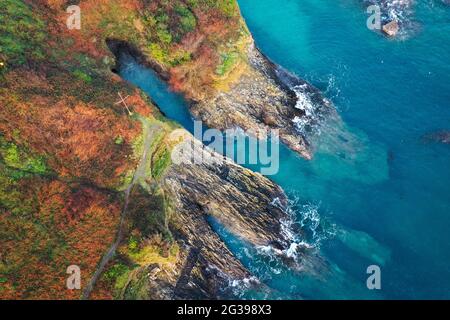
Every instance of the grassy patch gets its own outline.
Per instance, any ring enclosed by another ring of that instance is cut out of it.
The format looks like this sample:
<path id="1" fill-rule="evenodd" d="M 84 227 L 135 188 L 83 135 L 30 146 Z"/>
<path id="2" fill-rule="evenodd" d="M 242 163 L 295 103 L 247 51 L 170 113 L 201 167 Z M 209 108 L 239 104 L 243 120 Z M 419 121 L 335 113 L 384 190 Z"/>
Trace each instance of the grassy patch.
<path id="1" fill-rule="evenodd" d="M 165 254 L 163 250 L 158 246 L 149 245 L 144 247 L 139 251 L 134 253 L 130 253 L 129 256 L 134 262 L 140 265 L 148 265 L 153 263 L 157 263 L 161 265 L 172 263 L 176 263 L 179 250 L 178 246 L 175 242 L 168 251 L 168 254 Z"/>
<path id="2" fill-rule="evenodd" d="M 221 63 L 217 66 L 216 70 L 216 74 L 220 76 L 224 76 L 230 72 L 239 60 L 239 54 L 236 52 L 228 52 L 230 53 L 225 53 L 221 55 Z"/>
<path id="3" fill-rule="evenodd" d="M 143 153 L 144 143 L 144 138 L 143 134 L 141 134 L 132 142 L 133 156 L 136 159 L 141 159 L 142 153 Z"/>
<path id="4" fill-rule="evenodd" d="M 115 282 L 119 277 L 125 274 L 130 270 L 128 266 L 124 264 L 120 263 L 116 263 L 107 270 L 104 275 L 107 280 Z"/>
<path id="5" fill-rule="evenodd" d="M 40 156 L 36 157 L 31 156 L 12 142 L 8 142 L 2 137 L 0 137 L 0 155 L 2 159 L 6 166 L 23 171 L 26 171 L 27 173 L 40 174 L 44 174 L 48 173 L 48 169 L 45 162 L 44 157 Z"/>
<path id="6" fill-rule="evenodd" d="M 158 63 L 163 64 L 165 64 L 167 59 L 168 55 L 167 51 L 162 48 L 158 43 L 151 43 L 149 46 L 150 55 L 151 55 L 153 59 L 155 59 Z"/>
<path id="7" fill-rule="evenodd" d="M 156 179 L 160 177 L 170 165 L 171 163 L 171 152 L 165 147 L 164 147 L 161 152 L 158 153 L 153 160 L 152 167 L 152 177 Z"/>
<path id="8" fill-rule="evenodd" d="M 92 77 L 86 73 L 80 70 L 75 70 L 73 73 L 74 76 L 79 79 L 87 83 L 91 83 L 92 81 Z"/>

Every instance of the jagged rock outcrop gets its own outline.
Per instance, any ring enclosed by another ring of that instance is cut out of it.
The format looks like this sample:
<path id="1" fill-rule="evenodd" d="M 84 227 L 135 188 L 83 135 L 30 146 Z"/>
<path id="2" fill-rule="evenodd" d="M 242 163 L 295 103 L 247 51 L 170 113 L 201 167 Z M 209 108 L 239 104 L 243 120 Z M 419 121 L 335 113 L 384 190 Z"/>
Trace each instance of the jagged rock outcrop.
<path id="1" fill-rule="evenodd" d="M 392 21 L 384 25 L 383 26 L 383 32 L 392 37 L 396 36 L 399 30 L 399 26 L 397 21 L 395 20 Z"/>
<path id="2" fill-rule="evenodd" d="M 180 254 L 177 264 L 170 269 L 156 265 L 143 267 L 132 276 L 134 285 L 145 283 L 145 289 L 150 299 L 210 299 L 230 297 L 230 290 L 233 290 L 232 283 L 240 283 L 249 285 L 260 285 L 228 248 L 211 226 L 209 218 L 213 217 L 229 231 L 247 243 L 255 246 L 274 245 L 281 248 L 286 248 L 288 244 L 283 239 L 280 222 L 285 215 L 279 204 L 286 204 L 286 196 L 280 187 L 261 175 L 239 166 L 206 148 L 185 131 L 177 128 L 170 137 L 179 141 L 172 154 L 174 162 L 167 170 L 161 183 L 166 194 L 170 199 L 172 209 L 176 214 L 169 227 L 175 238 L 181 246 Z M 149 276 L 149 269 L 155 270 L 153 276 Z M 277 205 L 272 202 L 278 198 Z"/>
<path id="3" fill-rule="evenodd" d="M 228 91 L 218 91 L 216 95 L 203 101 L 192 103 L 191 110 L 192 114 L 203 121 L 207 126 L 223 130 L 238 127 L 250 132 L 266 132 L 270 129 L 278 129 L 281 141 L 293 150 L 309 160 L 313 157 L 312 150 L 308 138 L 308 126 L 314 126 L 321 118 L 333 110 L 330 102 L 322 97 L 318 90 L 307 83 L 277 66 L 265 57 L 252 42 L 247 49 L 248 64 L 237 81 L 233 83 Z"/>

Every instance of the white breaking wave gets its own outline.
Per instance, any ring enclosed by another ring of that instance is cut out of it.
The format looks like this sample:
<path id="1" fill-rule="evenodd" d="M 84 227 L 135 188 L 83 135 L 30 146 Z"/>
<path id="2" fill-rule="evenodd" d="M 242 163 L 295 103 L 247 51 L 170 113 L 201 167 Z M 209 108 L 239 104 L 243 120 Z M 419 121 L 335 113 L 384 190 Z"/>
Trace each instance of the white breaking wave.
<path id="1" fill-rule="evenodd" d="M 275 198 L 271 204 L 282 209 L 286 213 L 286 217 L 280 221 L 281 229 L 281 234 L 284 241 L 289 245 L 284 249 L 279 249 L 269 245 L 257 247 L 258 253 L 267 256 L 270 262 L 277 260 L 279 256 L 291 259 L 295 264 L 298 269 L 301 269 L 301 255 L 308 251 L 312 252 L 317 251 L 320 247 L 322 242 L 335 235 L 335 225 L 325 228 L 321 223 L 321 218 L 319 212 L 319 206 L 310 204 L 300 205 L 298 197 L 294 197 L 294 199 L 290 199 L 287 206 L 283 206 L 279 198 Z M 272 271 L 277 271 L 274 267 Z"/>
<path id="2" fill-rule="evenodd" d="M 301 117 L 295 116 L 293 120 L 292 118 L 292 122 L 294 123 L 296 130 L 303 134 L 306 133 L 305 130 L 306 126 L 309 125 L 310 121 L 307 119 L 303 117 Z"/>
<path id="3" fill-rule="evenodd" d="M 291 88 L 295 93 L 297 98 L 295 108 L 304 112 L 304 115 L 300 117 L 296 115 L 292 120 L 296 129 L 300 133 L 305 135 L 307 134 L 320 133 L 318 122 L 319 118 L 317 114 L 317 109 L 314 105 L 307 91 L 309 85 L 305 84 L 295 86 Z"/>
<path id="4" fill-rule="evenodd" d="M 321 122 L 329 112 L 331 108 L 331 102 L 326 98 L 322 97 L 322 101 L 318 101 L 319 97 L 319 93 L 312 86 L 305 82 L 294 74 L 278 66 L 276 70 L 277 75 L 282 82 L 295 94 L 296 99 L 294 108 L 301 111 L 298 115 L 291 119 L 297 132 L 306 137 L 319 133 L 319 127 Z"/>
<path id="5" fill-rule="evenodd" d="M 230 287 L 232 287 L 238 289 L 239 291 L 244 290 L 249 288 L 253 285 L 258 284 L 260 283 L 259 279 L 253 276 L 250 277 L 241 279 L 230 279 L 230 284 L 229 282 Z"/>
<path id="6" fill-rule="evenodd" d="M 307 89 L 307 84 L 305 83 L 306 84 L 298 85 L 292 88 L 293 90 L 296 94 L 297 99 L 295 107 L 297 109 L 304 111 L 306 116 L 310 117 L 314 115 L 314 107 L 309 97 L 305 92 L 305 89 Z"/>

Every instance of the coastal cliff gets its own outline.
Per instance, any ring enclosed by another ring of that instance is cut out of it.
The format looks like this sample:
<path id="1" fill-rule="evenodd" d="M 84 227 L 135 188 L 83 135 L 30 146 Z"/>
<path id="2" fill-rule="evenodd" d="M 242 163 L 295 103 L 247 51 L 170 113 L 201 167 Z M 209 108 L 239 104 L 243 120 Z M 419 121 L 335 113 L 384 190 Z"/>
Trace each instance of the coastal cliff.
<path id="1" fill-rule="evenodd" d="M 270 129 L 279 129 L 280 140 L 291 149 L 307 159 L 311 159 L 314 153 L 310 137 L 314 132 L 313 128 L 331 113 L 335 114 L 334 107 L 318 90 L 303 80 L 281 68 L 266 57 L 259 51 L 241 15 L 236 1 L 185 1 L 178 0 L 169 2 L 163 1 L 154 1 L 150 6 L 138 1 L 133 2 L 137 9 L 115 19 L 124 21 L 106 31 L 110 43 L 119 42 L 123 46 L 134 49 L 130 53 L 142 63 L 155 70 L 174 90 L 183 94 L 189 103 L 191 112 L 195 118 L 202 120 L 206 126 L 222 130 L 230 128 L 242 128 L 250 134 L 260 134 Z M 87 33 L 92 33 L 92 38 L 98 25 L 89 23 L 85 28 Z M 105 8 L 99 7 L 106 14 L 110 14 Z M 113 19 L 111 16 L 104 24 Z M 129 34 L 122 30 L 130 30 Z"/>
<path id="2" fill-rule="evenodd" d="M 191 112 L 196 118 L 201 119 L 207 126 L 224 130 L 230 128 L 239 127 L 250 133 L 266 132 L 271 129 L 279 130 L 280 140 L 291 149 L 307 159 L 312 159 L 313 151 L 309 138 L 313 133 L 312 127 L 319 124 L 322 119 L 330 115 L 334 110 L 330 102 L 321 96 L 320 92 L 306 82 L 282 69 L 268 59 L 256 48 L 255 44 L 251 43 L 247 49 L 247 63 L 237 68 L 242 68 L 240 77 L 230 84 L 228 89 L 217 91 L 214 96 L 191 104 Z"/>
<path id="3" fill-rule="evenodd" d="M 245 242 L 255 246 L 270 245 L 286 248 L 281 232 L 280 219 L 285 215 L 278 203 L 285 204 L 286 197 L 281 189 L 270 180 L 226 160 L 219 163 L 207 161 L 200 164 L 174 163 L 171 156 L 174 149 L 193 147 L 197 155 L 212 156 L 184 130 L 164 117 L 150 100 L 111 71 L 116 64 L 107 40 L 119 39 L 130 47 L 139 49 L 146 61 L 164 76 L 174 73 L 154 58 L 155 51 L 145 31 L 153 26 L 149 12 L 158 11 L 159 2 L 149 4 L 145 1 L 84 1 L 80 3 L 83 20 L 81 30 L 68 30 L 66 25 L 68 1 L 31 1 L 5 0 L 0 3 L 0 14 L 4 24 L 0 29 L 1 54 L 0 87 L 0 278 L 0 298 L 45 299 L 111 298 L 126 299 L 215 298 L 232 296 L 230 290 L 237 285 L 260 285 L 230 251 L 211 227 L 210 218 L 215 219 Z M 212 27 L 223 19 L 238 22 L 236 2 L 220 2 L 199 1 L 193 12 L 203 28 Z M 70 265 L 80 266 L 82 291 L 66 288 L 67 269 Z M 193 2 L 173 1 L 180 5 L 176 8 L 165 8 L 169 13 L 175 10 L 187 29 L 192 23 L 186 10 Z M 200 83 L 198 87 L 206 99 L 217 97 L 212 84 Z M 192 52 L 187 60 L 178 60 L 177 68 L 196 62 L 197 52 Z M 292 92 L 278 90 L 276 101 L 293 100 Z M 170 83 L 188 96 L 189 81 L 174 83 Z M 275 87 L 275 79 L 261 73 L 254 76 Z M 225 39 L 219 34 L 216 38 L 208 42 L 218 46 Z M 199 67 L 195 70 L 208 75 L 211 69 Z M 159 35 L 164 38 L 161 25 Z"/>

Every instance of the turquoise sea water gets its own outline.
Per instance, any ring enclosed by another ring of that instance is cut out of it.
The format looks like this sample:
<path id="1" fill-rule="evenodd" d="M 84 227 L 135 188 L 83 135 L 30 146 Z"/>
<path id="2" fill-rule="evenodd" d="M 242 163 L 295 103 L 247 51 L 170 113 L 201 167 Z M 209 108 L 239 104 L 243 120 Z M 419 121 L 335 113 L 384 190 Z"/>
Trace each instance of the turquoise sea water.
<path id="1" fill-rule="evenodd" d="M 344 124 L 321 128 L 322 134 L 316 144 L 316 154 L 312 161 L 304 160 L 285 148 L 281 149 L 280 172 L 271 178 L 283 187 L 292 198 L 292 216 L 304 232 L 294 236 L 296 243 L 303 241 L 316 249 L 308 249 L 297 268 L 282 263 L 276 258 L 241 242 L 215 222 L 210 221 L 230 248 L 264 285 L 258 290 L 245 291 L 237 284 L 236 293 L 243 298 L 261 298 L 314 299 L 345 298 L 413 299 L 450 298 L 450 146 L 436 143 L 425 143 L 421 137 L 430 132 L 450 128 L 450 7 L 437 0 L 418 0 L 411 19 L 413 26 L 402 39 L 390 40 L 366 28 L 367 15 L 361 2 L 356 0 L 286 0 L 281 3 L 275 0 L 239 0 L 242 12 L 258 46 L 274 61 L 318 87 L 336 106 Z M 192 130 L 192 121 L 183 98 L 173 93 L 150 71 L 128 60 L 127 66 L 121 70 L 121 75 L 147 92 L 166 115 Z M 373 263 L 381 268 L 381 290 L 368 290 L 366 286 L 366 268 Z"/>

